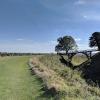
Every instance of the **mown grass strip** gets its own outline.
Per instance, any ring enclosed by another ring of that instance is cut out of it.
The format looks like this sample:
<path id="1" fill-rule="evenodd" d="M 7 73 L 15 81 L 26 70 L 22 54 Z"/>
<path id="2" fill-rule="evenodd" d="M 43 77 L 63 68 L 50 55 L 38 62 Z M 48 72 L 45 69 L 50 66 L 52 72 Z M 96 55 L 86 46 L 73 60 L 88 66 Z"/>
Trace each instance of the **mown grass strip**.
<path id="1" fill-rule="evenodd" d="M 30 57 L 24 56 L 20 57 L 6 57 L 0 58 L 0 100 L 48 100 L 42 97 L 44 99 L 41 99 L 41 95 L 43 92 L 42 90 L 41 92 L 42 84 L 38 79 L 36 76 L 32 76 L 29 69 L 28 62 Z"/>

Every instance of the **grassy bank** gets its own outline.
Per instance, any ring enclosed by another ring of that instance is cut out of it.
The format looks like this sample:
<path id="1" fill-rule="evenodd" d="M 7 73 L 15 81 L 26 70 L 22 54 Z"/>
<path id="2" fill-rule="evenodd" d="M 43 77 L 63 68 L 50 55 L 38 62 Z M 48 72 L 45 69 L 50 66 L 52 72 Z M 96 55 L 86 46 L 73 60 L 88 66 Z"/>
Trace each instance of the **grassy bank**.
<path id="1" fill-rule="evenodd" d="M 41 82 L 38 80 L 36 76 L 32 76 L 30 72 L 29 68 L 27 64 L 30 57 L 22 56 L 24 57 L 6 57 L 0 58 L 0 100 L 41 100 L 41 99 L 40 95 L 41 97 L 42 92 L 41 90 L 42 86 Z"/>
<path id="2" fill-rule="evenodd" d="M 59 56 L 53 55 L 48 55 L 44 56 L 38 57 L 39 61 L 45 65 L 43 66 L 45 66 L 49 69 L 53 70 L 58 76 L 64 80 L 63 83 L 67 85 L 64 87 L 67 87 L 64 92 L 62 91 L 61 90 L 62 95 L 59 97 L 61 97 L 60 100 L 99 100 L 100 98 L 100 89 L 99 87 L 95 87 L 93 84 L 92 86 L 87 84 L 83 78 L 81 76 L 81 72 L 79 72 L 76 70 L 74 70 L 67 66 L 62 64 L 59 59 Z M 57 80 L 57 78 L 55 79 L 54 77 L 52 82 L 56 80 Z M 59 79 L 58 77 L 58 80 L 59 81 L 62 81 L 60 80 Z M 48 82 L 48 79 L 47 80 Z M 63 86 L 62 87 L 63 89 Z"/>

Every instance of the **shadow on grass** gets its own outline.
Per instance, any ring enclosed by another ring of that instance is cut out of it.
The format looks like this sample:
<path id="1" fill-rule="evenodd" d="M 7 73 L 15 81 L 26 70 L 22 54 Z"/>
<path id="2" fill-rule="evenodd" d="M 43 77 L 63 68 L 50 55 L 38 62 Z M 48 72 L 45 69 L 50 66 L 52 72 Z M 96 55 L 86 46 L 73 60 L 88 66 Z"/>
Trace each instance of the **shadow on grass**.
<path id="1" fill-rule="evenodd" d="M 55 96 L 58 94 L 55 89 L 56 88 L 51 87 L 53 88 L 48 89 L 48 86 L 47 88 L 42 79 L 43 78 L 38 78 L 37 76 L 37 80 L 42 83 L 42 88 L 39 90 L 42 92 L 41 95 L 36 98 L 36 100 L 40 100 L 41 97 L 41 100 L 58 100 L 60 99 Z"/>
<path id="2" fill-rule="evenodd" d="M 95 84 L 93 83 L 98 84 L 99 88 L 100 86 L 100 53 L 98 53 L 92 57 L 91 60 L 90 65 L 86 65 L 84 66 L 85 68 L 83 72 L 83 76 L 82 77 L 87 80 L 85 81 L 89 84 L 93 84 L 91 83 Z"/>
<path id="3" fill-rule="evenodd" d="M 70 62 L 67 61 L 67 59 L 66 61 L 62 55 L 60 55 L 60 60 L 62 64 L 67 65 L 65 66 L 72 68 L 70 69 L 81 71 L 82 72 L 81 77 L 84 78 L 89 85 L 98 85 L 100 88 L 100 53 L 99 53 L 95 54 L 95 55 L 91 57 L 92 58 L 88 60 L 80 65 L 76 66 L 72 66 L 74 65 Z"/>
<path id="4" fill-rule="evenodd" d="M 58 94 L 55 89 L 56 88 L 52 88 L 48 89 L 47 87 L 43 86 L 44 87 L 40 90 L 44 91 L 42 95 L 39 97 L 44 98 L 48 98 L 46 99 L 50 100 L 51 97 L 53 100 L 59 100 L 54 97 Z"/>
<path id="5" fill-rule="evenodd" d="M 59 98 L 55 98 L 55 96 L 59 93 L 56 92 L 55 88 L 51 87 L 53 88 L 48 89 L 48 86 L 47 88 L 42 79 L 43 78 L 38 77 L 35 73 L 34 70 L 30 69 L 29 70 L 31 71 L 31 75 L 34 75 L 39 83 L 43 84 L 42 85 L 41 89 L 39 90 L 41 93 L 41 95 L 37 97 L 36 96 L 36 100 L 40 100 L 41 97 L 41 100 L 52 100 L 50 99 L 55 100 L 59 100 Z"/>

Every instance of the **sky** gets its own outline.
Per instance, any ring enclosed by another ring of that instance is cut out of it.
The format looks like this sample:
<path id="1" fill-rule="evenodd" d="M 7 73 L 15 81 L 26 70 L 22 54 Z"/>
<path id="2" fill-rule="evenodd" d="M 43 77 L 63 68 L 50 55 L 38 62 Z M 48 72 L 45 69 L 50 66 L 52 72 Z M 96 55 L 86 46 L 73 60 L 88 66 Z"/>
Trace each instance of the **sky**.
<path id="1" fill-rule="evenodd" d="M 0 0 L 0 51 L 5 52 L 23 52 L 42 53 L 46 52 L 49 53 L 54 52 L 57 39 L 57 38 L 62 37 L 66 35 L 71 35 L 76 41 L 79 47 L 79 49 L 88 49 L 89 39 L 89 38 L 93 32 L 100 32 L 100 0 Z"/>

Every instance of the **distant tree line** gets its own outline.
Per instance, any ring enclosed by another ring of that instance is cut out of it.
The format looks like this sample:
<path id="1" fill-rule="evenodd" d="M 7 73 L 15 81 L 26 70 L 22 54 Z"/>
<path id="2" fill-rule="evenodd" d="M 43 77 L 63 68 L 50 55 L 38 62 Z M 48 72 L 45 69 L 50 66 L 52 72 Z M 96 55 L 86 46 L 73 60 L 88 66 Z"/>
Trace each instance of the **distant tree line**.
<path id="1" fill-rule="evenodd" d="M 48 56 L 48 53 L 12 53 L 4 52 L 0 52 L 0 56 L 2 57 L 7 56 L 25 56 L 38 55 L 46 55 L 47 54 Z M 49 53 L 52 54 L 54 53 Z"/>
<path id="2" fill-rule="evenodd" d="M 4 52 L 0 52 L 0 56 L 3 56 L 1 57 L 6 56 L 22 56 L 27 55 L 25 56 L 29 55 L 33 55 L 33 53 L 12 53 Z"/>

